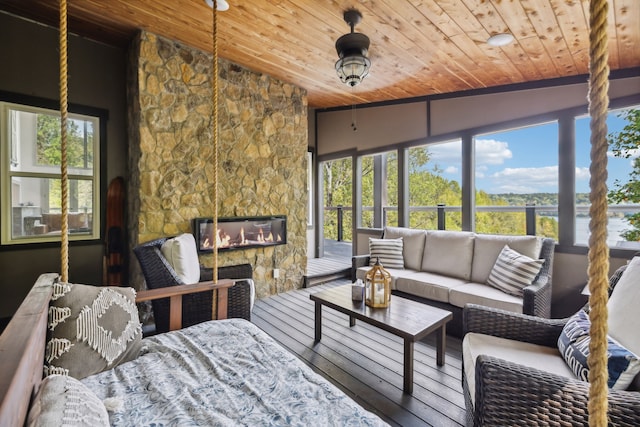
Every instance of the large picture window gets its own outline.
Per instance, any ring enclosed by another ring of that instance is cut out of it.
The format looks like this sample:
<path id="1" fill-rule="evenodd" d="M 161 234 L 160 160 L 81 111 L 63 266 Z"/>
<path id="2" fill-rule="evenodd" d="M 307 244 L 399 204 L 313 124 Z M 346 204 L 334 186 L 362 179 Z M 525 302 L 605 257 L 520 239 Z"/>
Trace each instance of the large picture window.
<path id="1" fill-rule="evenodd" d="M 621 109 L 611 110 L 607 117 L 608 138 L 610 145 L 607 153 L 608 161 L 608 172 L 607 187 L 610 192 L 609 196 L 607 234 L 607 242 L 610 248 L 639 250 L 640 246 L 638 239 L 638 232 L 640 226 L 637 222 L 637 215 L 640 211 L 640 207 L 637 203 L 638 196 L 637 187 L 637 172 L 640 168 L 639 155 L 636 142 L 634 147 L 617 147 L 612 142 L 622 132 L 626 131 L 630 142 L 636 141 L 634 134 L 625 129 L 634 119 L 633 111 L 640 111 L 640 106 L 637 105 Z M 576 160 L 577 170 L 583 170 L 583 174 L 577 174 L 575 179 L 576 193 L 575 245 L 587 246 L 590 233 L 589 229 L 590 215 L 589 183 L 590 177 L 589 170 L 591 145 L 590 138 L 590 117 L 585 115 L 575 118 L 576 136 Z M 622 193 L 624 197 L 614 197 L 613 194 L 623 187 L 628 184 Z"/>
<path id="2" fill-rule="evenodd" d="M 0 126 L 3 130 L 0 139 L 2 143 L 2 172 L 1 176 L 2 198 L 2 244 L 29 243 L 60 240 L 61 222 L 61 128 L 59 111 L 5 102 L 0 102 Z M 69 189 L 69 206 L 68 227 L 71 240 L 99 239 L 99 171 L 100 117 L 70 113 L 67 130 L 67 150 Z"/>

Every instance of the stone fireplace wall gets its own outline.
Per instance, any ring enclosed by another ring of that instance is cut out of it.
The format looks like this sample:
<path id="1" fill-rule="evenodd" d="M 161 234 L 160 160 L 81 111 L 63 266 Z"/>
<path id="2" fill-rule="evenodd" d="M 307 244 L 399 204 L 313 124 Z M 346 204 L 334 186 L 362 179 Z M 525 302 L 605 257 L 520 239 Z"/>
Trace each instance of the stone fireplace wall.
<path id="1" fill-rule="evenodd" d="M 211 120 L 212 110 L 212 56 L 205 52 L 144 31 L 132 42 L 129 54 L 129 102 L 130 170 L 128 194 L 129 232 L 131 247 L 152 239 L 191 231 L 191 219 L 198 217 L 210 217 L 213 213 L 213 158 Z M 302 89 L 219 59 L 219 146 L 217 207 L 219 216 L 287 215 L 287 245 L 224 252 L 218 255 L 218 266 L 248 263 L 253 265 L 258 298 L 300 287 L 306 264 L 306 229 L 307 225 L 306 156 L 308 141 L 306 92 Z M 130 283 L 139 289 L 144 283 L 136 260 L 132 257 Z M 200 263 L 211 267 L 212 255 L 201 255 Z M 273 268 L 280 268 L 280 278 L 273 279 Z"/>

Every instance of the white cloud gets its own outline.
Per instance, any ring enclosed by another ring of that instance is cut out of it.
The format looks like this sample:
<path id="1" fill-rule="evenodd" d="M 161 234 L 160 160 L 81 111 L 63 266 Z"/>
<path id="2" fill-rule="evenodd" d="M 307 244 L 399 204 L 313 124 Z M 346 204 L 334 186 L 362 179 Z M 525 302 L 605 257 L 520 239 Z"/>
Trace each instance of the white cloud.
<path id="1" fill-rule="evenodd" d="M 476 162 L 480 165 L 482 164 L 495 165 L 503 164 L 505 160 L 513 157 L 513 154 L 509 148 L 507 142 L 498 141 L 490 139 L 478 139 L 475 146 L 476 154 Z M 430 145 L 427 147 L 431 160 L 438 162 L 449 163 L 461 163 L 461 141 L 454 141 L 456 142 Z"/>
<path id="2" fill-rule="evenodd" d="M 589 168 L 585 167 L 576 167 L 576 173 L 575 171 L 576 180 L 587 180 L 591 177 L 590 176 Z"/>
<path id="3" fill-rule="evenodd" d="M 437 161 L 447 163 L 453 162 L 454 163 L 460 163 L 462 154 L 461 149 L 461 141 L 453 141 L 455 142 L 437 144 L 427 145 L 427 150 L 432 161 Z"/>
<path id="4" fill-rule="evenodd" d="M 558 181 L 558 165 L 554 166 L 549 166 L 534 168 L 506 168 L 489 176 L 492 182 L 490 193 L 525 193 L 546 192 L 553 188 L 557 189 Z"/>
<path id="5" fill-rule="evenodd" d="M 457 167 L 453 166 L 447 166 L 449 167 L 445 168 L 444 173 L 450 174 L 454 174 L 458 173 L 459 169 Z"/>
<path id="6" fill-rule="evenodd" d="M 503 164 L 506 159 L 511 159 L 514 155 L 508 147 L 508 143 L 506 142 L 489 139 L 478 139 L 476 142 L 475 153 L 476 151 L 476 163 L 481 164 L 498 165 Z"/>

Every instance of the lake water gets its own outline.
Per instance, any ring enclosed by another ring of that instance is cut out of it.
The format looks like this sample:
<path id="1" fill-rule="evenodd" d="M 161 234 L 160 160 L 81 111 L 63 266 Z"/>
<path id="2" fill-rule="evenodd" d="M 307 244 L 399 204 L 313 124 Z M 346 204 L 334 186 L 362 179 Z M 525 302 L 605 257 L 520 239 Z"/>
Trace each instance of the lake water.
<path id="1" fill-rule="evenodd" d="M 640 242 L 627 242 L 625 239 L 621 237 L 621 233 L 631 228 L 626 219 L 624 218 L 610 217 L 608 221 L 608 228 L 607 226 L 608 235 L 607 242 L 610 248 L 619 248 L 640 249 Z M 589 217 L 575 217 L 575 240 L 577 245 L 588 245 L 589 229 Z M 557 220 L 557 217 L 552 217 Z"/>

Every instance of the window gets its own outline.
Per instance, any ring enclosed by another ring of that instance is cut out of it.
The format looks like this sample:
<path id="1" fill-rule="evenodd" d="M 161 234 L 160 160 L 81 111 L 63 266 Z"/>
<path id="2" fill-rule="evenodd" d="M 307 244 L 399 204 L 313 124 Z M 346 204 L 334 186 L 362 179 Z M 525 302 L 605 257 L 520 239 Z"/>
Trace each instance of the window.
<path id="1" fill-rule="evenodd" d="M 60 146 L 61 142 L 60 115 L 59 111 L 5 102 L 0 102 L 0 128 L 5 129 L 0 138 L 2 145 L 2 173 L 1 177 L 2 197 L 2 244 L 29 243 L 60 240 L 61 220 L 61 195 Z M 69 212 L 68 221 L 70 240 L 83 240 L 99 238 L 99 171 L 100 117 L 69 113 L 67 137 L 69 192 Z"/>
<path id="2" fill-rule="evenodd" d="M 322 173 L 323 191 L 324 220 L 323 225 L 324 239 L 339 242 L 345 241 L 349 242 L 352 241 L 352 222 L 353 218 L 352 213 L 352 160 L 350 157 L 320 162 L 319 167 Z M 325 248 L 325 256 L 327 252 Z"/>
<path id="3" fill-rule="evenodd" d="M 462 230 L 461 213 L 462 194 L 461 187 L 462 155 L 462 144 L 460 139 L 452 141 L 426 145 L 410 148 L 409 153 L 409 219 L 411 228 L 422 229 L 438 229 L 437 206 L 442 205 L 447 209 L 445 217 L 445 229 L 450 230 Z"/>
<path id="4" fill-rule="evenodd" d="M 589 195 L 590 190 L 589 185 L 590 175 L 589 171 L 591 146 L 590 137 L 590 117 L 582 116 L 575 119 L 576 133 L 576 194 L 575 245 L 588 245 L 590 216 L 589 211 L 590 204 Z M 610 197 L 608 209 L 607 242 L 610 248 L 639 250 L 640 244 L 634 231 L 639 228 L 630 223 L 632 215 L 640 213 L 640 205 L 634 203 L 627 200 L 612 200 Z M 638 148 L 616 151 L 614 146 L 610 145 L 607 155 L 608 161 L 607 169 L 608 173 L 607 186 L 610 192 L 630 181 L 636 181 L 637 176 L 633 178 L 632 174 L 640 165 L 638 161 Z M 640 106 L 634 106 L 619 110 L 610 110 L 607 119 L 609 138 L 618 134 L 629 124 L 629 112 L 640 109 Z"/>
<path id="5" fill-rule="evenodd" d="M 474 137 L 476 161 L 476 203 L 475 224 L 476 232 L 482 233 L 518 235 L 526 234 L 527 228 L 525 209 L 526 205 L 535 205 L 535 227 L 537 235 L 558 239 L 558 146 L 558 123 L 553 122 L 480 135 Z"/>
<path id="6" fill-rule="evenodd" d="M 381 228 L 385 226 L 398 226 L 398 172 L 397 151 L 391 151 L 385 153 L 361 156 L 362 210 L 360 227 L 369 228 Z"/>

